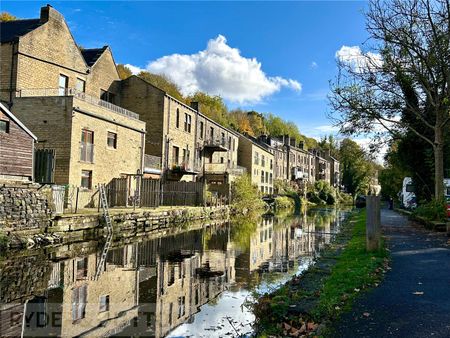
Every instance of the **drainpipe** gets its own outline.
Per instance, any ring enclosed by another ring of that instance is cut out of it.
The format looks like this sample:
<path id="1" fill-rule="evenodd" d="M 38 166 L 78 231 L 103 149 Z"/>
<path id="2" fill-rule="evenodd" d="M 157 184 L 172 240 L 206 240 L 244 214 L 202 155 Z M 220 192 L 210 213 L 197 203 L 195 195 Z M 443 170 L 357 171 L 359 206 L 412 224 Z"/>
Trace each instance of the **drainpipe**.
<path id="1" fill-rule="evenodd" d="M 12 44 L 11 64 L 10 76 L 10 80 L 9 91 L 10 91 L 9 96 L 9 101 L 8 108 L 11 110 L 13 103 L 12 101 L 13 97 L 13 90 L 12 85 L 13 87 L 14 62 L 15 50 L 15 46 L 18 44 L 14 42 Z"/>

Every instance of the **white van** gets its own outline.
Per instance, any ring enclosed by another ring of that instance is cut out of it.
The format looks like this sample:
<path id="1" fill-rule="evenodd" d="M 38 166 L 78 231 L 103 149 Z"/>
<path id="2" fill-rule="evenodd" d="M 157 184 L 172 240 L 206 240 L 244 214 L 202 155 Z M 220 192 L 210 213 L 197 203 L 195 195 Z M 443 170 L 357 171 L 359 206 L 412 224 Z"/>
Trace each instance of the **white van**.
<path id="1" fill-rule="evenodd" d="M 415 187 L 414 185 L 411 177 L 405 177 L 403 181 L 402 188 L 402 190 L 400 194 L 400 199 L 401 207 L 408 209 L 413 209 L 417 207 L 417 204 L 415 192 Z"/>

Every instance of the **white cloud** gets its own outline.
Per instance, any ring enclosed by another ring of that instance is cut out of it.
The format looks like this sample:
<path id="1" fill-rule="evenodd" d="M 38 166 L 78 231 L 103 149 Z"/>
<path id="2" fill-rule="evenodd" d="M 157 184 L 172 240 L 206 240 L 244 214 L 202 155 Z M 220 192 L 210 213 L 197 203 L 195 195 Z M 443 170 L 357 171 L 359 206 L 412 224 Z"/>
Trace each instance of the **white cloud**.
<path id="1" fill-rule="evenodd" d="M 310 65 L 311 68 L 314 69 L 318 68 L 318 66 L 317 62 L 313 61 Z"/>
<path id="2" fill-rule="evenodd" d="M 190 55 L 182 54 L 174 54 L 162 57 L 149 63 L 146 68 L 150 72 L 166 75 L 178 84 L 183 94 L 188 95 L 200 90 L 213 95 L 219 95 L 229 101 L 241 103 L 252 103 L 259 102 L 264 98 L 273 94 L 284 88 L 288 88 L 298 92 L 302 90 L 302 85 L 298 81 L 277 76 L 272 77 L 265 74 L 261 68 L 261 63 L 255 58 L 247 58 L 241 55 L 239 50 L 228 45 L 225 36 L 220 35 L 214 39 L 209 40 L 206 49 Z M 141 69 L 131 65 L 126 65 L 135 73 Z"/>
<path id="3" fill-rule="evenodd" d="M 339 130 L 339 128 L 335 126 L 329 125 L 323 125 L 313 128 L 323 133 L 337 133 Z"/>
<path id="4" fill-rule="evenodd" d="M 125 64 L 126 67 L 129 68 L 132 73 L 132 74 L 136 75 L 142 71 L 146 70 L 145 69 L 129 64 Z"/>
<path id="5" fill-rule="evenodd" d="M 344 45 L 336 52 L 335 57 L 339 59 L 340 61 L 349 65 L 357 72 L 363 72 L 367 69 L 373 70 L 382 66 L 383 62 L 380 54 L 376 53 L 368 52 L 364 54 L 361 50 L 359 46 L 346 46 Z"/>

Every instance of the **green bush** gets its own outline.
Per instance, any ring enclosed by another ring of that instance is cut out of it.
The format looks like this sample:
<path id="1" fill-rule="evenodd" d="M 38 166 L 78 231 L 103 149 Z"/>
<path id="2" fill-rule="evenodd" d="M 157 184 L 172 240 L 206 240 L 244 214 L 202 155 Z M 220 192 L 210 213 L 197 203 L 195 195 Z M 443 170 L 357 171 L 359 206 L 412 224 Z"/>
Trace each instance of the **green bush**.
<path id="1" fill-rule="evenodd" d="M 293 198 L 285 196 L 280 196 L 276 197 L 274 202 L 275 208 L 276 210 L 282 209 L 295 208 L 295 201 Z"/>
<path id="2" fill-rule="evenodd" d="M 433 199 L 432 201 L 419 204 L 419 206 L 414 210 L 413 215 L 425 218 L 431 221 L 447 221 L 446 204 L 444 200 L 439 200 Z"/>
<path id="3" fill-rule="evenodd" d="M 250 211 L 258 211 L 264 208 L 265 204 L 261 198 L 261 194 L 257 186 L 252 183 L 249 174 L 237 178 L 232 185 L 232 200 L 231 200 L 233 208 L 239 213 L 244 213 Z"/>
<path id="4" fill-rule="evenodd" d="M 321 205 L 326 205 L 324 204 L 332 205 L 336 203 L 336 190 L 328 182 L 323 180 L 319 180 L 314 183 L 314 185 L 308 187 L 307 196 L 308 200 L 313 203 Z"/>

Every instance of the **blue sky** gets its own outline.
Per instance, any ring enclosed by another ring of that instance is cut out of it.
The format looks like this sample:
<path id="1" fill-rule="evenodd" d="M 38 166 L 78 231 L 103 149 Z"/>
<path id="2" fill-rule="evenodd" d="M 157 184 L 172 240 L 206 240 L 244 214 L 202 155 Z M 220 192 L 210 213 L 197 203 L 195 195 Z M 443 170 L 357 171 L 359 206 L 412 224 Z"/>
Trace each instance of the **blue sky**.
<path id="1" fill-rule="evenodd" d="M 302 133 L 316 137 L 324 134 L 331 123 L 325 115 L 329 109 L 326 97 L 329 87 L 329 82 L 336 74 L 335 54 L 343 46 L 358 46 L 367 39 L 362 11 L 366 8 L 366 2 L 361 1 L 257 2 L 164 2 L 138 1 L 121 2 L 85 1 L 60 1 L 49 3 L 64 15 L 77 42 L 87 48 L 110 45 L 117 63 L 130 64 L 137 67 L 163 71 L 168 70 L 170 75 L 179 75 L 186 83 L 186 87 L 207 90 L 214 94 L 222 94 L 230 108 L 239 107 L 264 112 L 271 112 L 297 123 Z M 1 9 L 22 18 L 38 17 L 40 8 L 49 1 L 8 2 L 2 1 Z M 194 82 L 185 80 L 191 76 L 195 78 Z M 254 77 L 253 81 L 245 81 L 247 77 Z"/>

